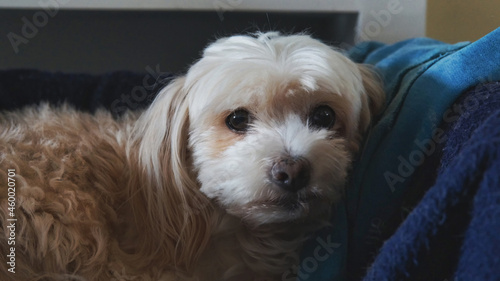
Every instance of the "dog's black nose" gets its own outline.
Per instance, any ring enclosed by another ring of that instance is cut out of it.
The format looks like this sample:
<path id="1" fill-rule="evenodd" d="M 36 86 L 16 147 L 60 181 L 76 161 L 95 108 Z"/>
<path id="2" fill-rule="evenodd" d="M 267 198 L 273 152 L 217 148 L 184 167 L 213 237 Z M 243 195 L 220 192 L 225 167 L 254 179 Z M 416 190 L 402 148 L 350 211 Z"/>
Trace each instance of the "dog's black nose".
<path id="1" fill-rule="evenodd" d="M 276 160 L 273 164 L 270 173 L 270 177 L 272 182 L 276 185 L 288 191 L 297 191 L 303 188 L 308 184 L 310 177 L 310 164 L 308 160 L 304 158 L 283 157 Z"/>

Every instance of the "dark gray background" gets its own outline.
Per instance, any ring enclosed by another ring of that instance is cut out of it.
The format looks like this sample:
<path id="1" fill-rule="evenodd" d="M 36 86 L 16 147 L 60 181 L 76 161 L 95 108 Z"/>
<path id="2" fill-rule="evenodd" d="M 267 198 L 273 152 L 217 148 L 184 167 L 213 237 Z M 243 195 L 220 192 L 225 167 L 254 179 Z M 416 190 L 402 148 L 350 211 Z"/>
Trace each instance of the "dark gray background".
<path id="1" fill-rule="evenodd" d="M 193 11 L 162 11 L 58 10 L 53 17 L 43 10 L 5 10 L 0 10 L 0 69 L 34 69 L 75 73 L 85 73 L 98 74 L 118 70 L 145 72 L 147 67 L 165 72 L 183 73 L 191 63 L 199 57 L 202 50 L 208 43 L 220 37 L 236 33 L 275 30 L 291 32 L 307 31 L 315 37 L 334 45 L 346 46 L 354 41 L 354 30 L 357 19 L 357 13 L 311 13 L 241 12 Z M 8 36 L 22 36 L 28 43 L 20 43 L 17 55 Z M 26 26 L 26 21 L 35 26 L 36 32 Z"/>

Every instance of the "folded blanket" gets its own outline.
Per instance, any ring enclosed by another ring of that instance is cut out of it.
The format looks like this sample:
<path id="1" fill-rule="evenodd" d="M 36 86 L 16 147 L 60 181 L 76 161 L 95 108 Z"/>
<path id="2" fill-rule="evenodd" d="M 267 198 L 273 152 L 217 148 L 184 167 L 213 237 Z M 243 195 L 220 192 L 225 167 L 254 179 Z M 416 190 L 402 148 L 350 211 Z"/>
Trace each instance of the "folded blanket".
<path id="1" fill-rule="evenodd" d="M 447 152 L 455 145 L 439 126 L 442 122 L 451 123 L 468 112 L 456 112 L 450 107 L 456 99 L 468 89 L 484 82 L 500 80 L 500 28 L 476 42 L 450 45 L 426 38 L 413 39 L 390 45 L 370 42 L 358 45 L 350 51 L 351 58 L 359 62 L 372 64 L 380 69 L 388 97 L 387 109 L 368 137 L 363 152 L 353 170 L 345 201 L 336 206 L 336 215 L 333 220 L 333 227 L 322 231 L 310 240 L 303 253 L 302 264 L 295 270 L 299 280 L 360 280 L 375 257 L 386 235 L 385 230 L 393 221 L 394 216 L 401 216 L 406 210 L 402 210 L 404 197 L 420 186 L 411 183 L 419 182 L 415 175 L 427 177 L 426 181 L 433 184 L 435 174 L 426 175 L 418 171 L 427 160 L 439 155 L 441 146 Z M 461 199 L 473 200 L 468 197 L 455 198 L 450 186 L 473 190 L 481 183 L 465 181 L 490 172 L 489 167 L 480 162 L 471 162 L 465 175 L 463 170 L 457 170 L 450 166 L 448 172 L 441 171 L 435 184 L 406 220 L 413 219 L 414 223 L 406 222 L 383 247 L 369 270 L 366 280 L 438 280 L 431 276 L 443 276 L 448 279 L 451 268 L 463 265 L 464 253 L 459 254 L 467 244 L 455 246 L 457 262 L 443 266 L 443 273 L 431 275 L 430 279 L 419 279 L 410 265 L 423 264 L 428 261 L 418 260 L 428 249 L 431 236 L 444 233 L 448 222 L 445 218 L 454 216 L 456 209 L 440 206 L 456 206 Z M 327 241 L 338 246 L 327 256 L 317 256 L 319 241 Z M 444 240 L 452 236 L 475 231 L 472 221 L 463 230 L 442 235 Z M 438 224 L 430 217 L 429 212 L 440 219 Z M 434 192 L 443 196 L 438 200 L 430 195 Z M 471 128 L 479 128 L 483 123 L 476 123 Z M 450 185 L 443 177 L 454 180 Z M 409 223 L 411 230 L 403 228 Z M 483 154 L 477 154 L 475 158 L 481 158 Z M 453 172 L 461 172 L 460 177 Z M 479 176 L 475 179 L 487 179 Z M 494 104 L 491 113 L 495 112 Z"/>

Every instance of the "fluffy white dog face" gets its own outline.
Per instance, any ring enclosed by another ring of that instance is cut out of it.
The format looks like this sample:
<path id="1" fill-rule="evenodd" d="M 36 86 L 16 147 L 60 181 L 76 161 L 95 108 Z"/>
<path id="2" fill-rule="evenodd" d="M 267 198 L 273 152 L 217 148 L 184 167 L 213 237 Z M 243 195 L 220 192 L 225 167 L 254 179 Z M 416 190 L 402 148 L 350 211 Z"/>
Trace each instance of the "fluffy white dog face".
<path id="1" fill-rule="evenodd" d="M 383 98 L 382 93 L 367 71 L 363 69 L 332 48 L 305 35 L 281 36 L 275 32 L 254 36 L 235 36 L 218 40 L 206 49 L 201 59 L 191 67 L 185 78 L 181 80 L 189 123 L 189 149 L 201 191 L 229 212 L 252 224 L 274 223 L 295 220 L 325 212 L 341 193 L 352 156 L 357 149 L 361 135 L 368 126 L 371 113 L 381 105 Z"/>

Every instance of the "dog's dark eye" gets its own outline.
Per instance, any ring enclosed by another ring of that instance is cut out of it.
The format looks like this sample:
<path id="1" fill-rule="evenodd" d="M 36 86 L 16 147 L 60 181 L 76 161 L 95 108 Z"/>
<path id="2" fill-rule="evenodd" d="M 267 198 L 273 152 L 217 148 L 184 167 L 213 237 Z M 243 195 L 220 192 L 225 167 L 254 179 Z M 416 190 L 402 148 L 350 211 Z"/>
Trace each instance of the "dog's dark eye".
<path id="1" fill-rule="evenodd" d="M 321 105 L 313 110 L 311 113 L 309 120 L 309 125 L 316 128 L 321 129 L 330 129 L 335 123 L 336 119 L 336 115 L 334 111 L 330 107 L 325 105 Z"/>
<path id="2" fill-rule="evenodd" d="M 226 125 L 232 130 L 238 133 L 242 133 L 246 131 L 248 129 L 250 121 L 250 115 L 246 110 L 240 109 L 231 113 L 226 119 Z"/>

